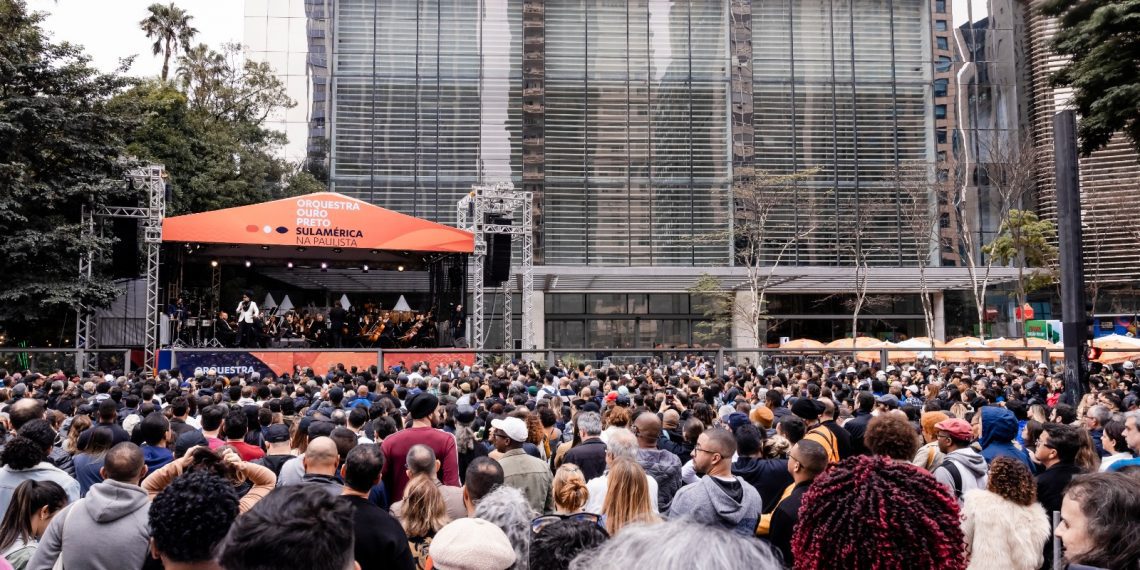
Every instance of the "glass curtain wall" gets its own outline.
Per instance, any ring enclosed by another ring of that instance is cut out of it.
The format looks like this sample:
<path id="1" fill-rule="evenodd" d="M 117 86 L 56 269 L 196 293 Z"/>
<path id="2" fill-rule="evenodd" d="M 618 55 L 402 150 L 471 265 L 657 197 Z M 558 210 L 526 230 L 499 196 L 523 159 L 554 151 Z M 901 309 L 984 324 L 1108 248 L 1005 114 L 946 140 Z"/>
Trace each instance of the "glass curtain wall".
<path id="1" fill-rule="evenodd" d="M 818 172 L 797 186 L 794 200 L 775 212 L 770 251 L 771 258 L 788 240 L 812 227 L 811 233 L 787 252 L 781 263 L 800 265 L 850 265 L 863 258 L 872 265 L 915 266 L 917 253 L 900 211 L 896 167 L 912 160 L 931 160 L 933 152 L 930 100 L 931 62 L 928 0 L 752 0 L 753 84 L 756 170 L 778 175 L 818 168 Z"/>
<path id="2" fill-rule="evenodd" d="M 518 186 L 521 166 L 521 1 L 422 0 L 416 1 L 343 0 L 337 3 L 335 63 L 333 75 L 335 99 L 331 189 L 402 213 L 454 225 L 457 200 L 475 183 L 511 180 Z"/>
<path id="3" fill-rule="evenodd" d="M 555 265 L 723 265 L 731 262 L 727 233 L 730 222 L 727 20 L 726 1 L 636 0 L 561 0 L 545 4 L 545 163 L 544 224 L 545 263 Z"/>

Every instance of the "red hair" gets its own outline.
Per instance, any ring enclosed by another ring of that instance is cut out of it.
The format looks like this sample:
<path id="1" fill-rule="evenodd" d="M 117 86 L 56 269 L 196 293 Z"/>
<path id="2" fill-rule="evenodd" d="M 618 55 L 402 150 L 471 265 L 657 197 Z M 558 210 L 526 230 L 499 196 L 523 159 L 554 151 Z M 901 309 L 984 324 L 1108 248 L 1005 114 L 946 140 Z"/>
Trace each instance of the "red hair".
<path id="1" fill-rule="evenodd" d="M 935 570 L 959 570 L 966 568 L 964 537 L 960 528 L 958 504 L 946 488 L 925 471 L 908 463 L 898 462 L 882 457 L 855 456 L 838 463 L 817 477 L 804 496 L 792 542 L 796 570 L 834 569 L 885 570 L 916 568 Z"/>

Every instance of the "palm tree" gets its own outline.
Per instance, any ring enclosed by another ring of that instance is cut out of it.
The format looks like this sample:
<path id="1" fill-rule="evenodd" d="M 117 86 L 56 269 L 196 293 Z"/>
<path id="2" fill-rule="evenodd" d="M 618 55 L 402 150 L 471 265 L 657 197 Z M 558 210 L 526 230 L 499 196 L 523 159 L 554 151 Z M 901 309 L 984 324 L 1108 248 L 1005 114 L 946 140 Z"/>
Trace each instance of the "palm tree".
<path id="1" fill-rule="evenodd" d="M 172 2 L 168 5 L 154 3 L 147 8 L 151 14 L 140 22 L 140 27 L 146 34 L 148 38 L 154 38 L 153 55 L 163 54 L 163 65 L 161 75 L 163 81 L 167 80 L 169 72 L 169 63 L 172 56 L 180 47 L 183 52 L 188 50 L 190 41 L 199 31 L 190 25 L 191 16 L 184 10 L 177 7 Z"/>
<path id="2" fill-rule="evenodd" d="M 189 96 L 191 103 L 204 107 L 208 105 L 208 99 L 226 66 L 226 61 L 224 55 L 209 49 L 207 45 L 201 43 L 196 46 L 187 50 L 185 55 L 179 57 L 176 72 L 176 77 L 185 93 Z"/>

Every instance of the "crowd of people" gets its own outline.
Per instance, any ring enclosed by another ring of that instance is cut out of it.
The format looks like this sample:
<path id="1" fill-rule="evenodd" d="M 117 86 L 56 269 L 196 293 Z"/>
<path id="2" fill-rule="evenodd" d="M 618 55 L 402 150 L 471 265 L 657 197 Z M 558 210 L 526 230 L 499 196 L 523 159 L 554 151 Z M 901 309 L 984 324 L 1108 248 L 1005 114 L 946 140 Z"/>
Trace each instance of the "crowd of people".
<path id="1" fill-rule="evenodd" d="M 1064 402 L 1061 378 L 1047 366 L 889 366 L 881 370 L 832 359 L 765 364 L 713 362 L 695 355 L 625 364 L 541 364 L 515 361 L 485 366 L 401 364 L 388 370 L 337 367 L 284 374 L 182 377 L 176 372 L 75 375 L 0 371 L 0 511 L 0 569 L 87 568 L 409 570 L 797 568 L 1037 569 L 1064 565 L 1120 570 L 1140 568 L 1140 385 L 1130 363 L 1094 376 L 1080 402 Z"/>

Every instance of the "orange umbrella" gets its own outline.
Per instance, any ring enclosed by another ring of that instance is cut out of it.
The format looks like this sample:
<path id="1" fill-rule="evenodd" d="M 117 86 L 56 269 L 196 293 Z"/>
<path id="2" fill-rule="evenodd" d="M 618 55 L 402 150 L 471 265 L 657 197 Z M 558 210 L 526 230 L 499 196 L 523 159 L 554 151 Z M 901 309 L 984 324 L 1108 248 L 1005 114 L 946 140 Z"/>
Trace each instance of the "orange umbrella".
<path id="1" fill-rule="evenodd" d="M 879 349 L 890 349 L 888 352 L 888 362 L 894 363 L 905 362 L 913 362 L 917 359 L 917 355 L 914 351 L 898 350 L 899 346 L 893 343 L 880 341 L 877 346 L 869 346 L 864 348 Z M 861 351 L 856 354 L 856 360 L 863 362 L 878 362 L 880 358 L 881 354 L 879 350 Z"/>
<path id="2" fill-rule="evenodd" d="M 798 352 L 801 354 L 819 354 L 816 352 L 809 352 L 805 349 L 816 349 L 823 348 L 825 345 L 821 342 L 811 339 L 802 338 L 800 339 L 794 339 L 780 345 L 779 348 L 786 350 L 793 350 Z"/>
<path id="3" fill-rule="evenodd" d="M 854 338 L 845 338 L 833 340 L 825 345 L 826 348 L 843 348 L 852 349 L 877 347 L 883 341 L 867 336 L 861 336 Z"/>
<path id="4" fill-rule="evenodd" d="M 1131 349 L 1125 352 L 1104 352 L 1097 361 L 1103 364 L 1118 364 L 1127 361 L 1140 359 L 1140 339 L 1118 335 L 1108 335 L 1108 336 L 1097 338 L 1092 341 L 1093 346 L 1104 349 Z"/>
<path id="5" fill-rule="evenodd" d="M 946 362 L 962 363 L 991 361 L 986 357 L 984 353 L 965 350 L 959 351 L 941 351 L 937 353 L 937 359 Z M 961 337 L 947 342 L 945 346 L 952 347 L 972 348 L 975 347 L 983 347 L 986 345 L 975 337 Z"/>
<path id="6" fill-rule="evenodd" d="M 965 336 L 952 339 L 946 342 L 946 346 L 977 346 L 983 343 L 979 337 Z"/>
<path id="7" fill-rule="evenodd" d="M 1023 361 L 1039 361 L 1041 356 L 1040 349 L 1044 348 L 1049 349 L 1055 348 L 1055 345 L 1044 339 L 1033 337 L 1028 337 L 1020 339 L 1006 339 L 1002 338 L 986 341 L 985 344 L 990 347 L 1008 349 L 1007 351 L 1003 351 L 1002 355 Z"/>

